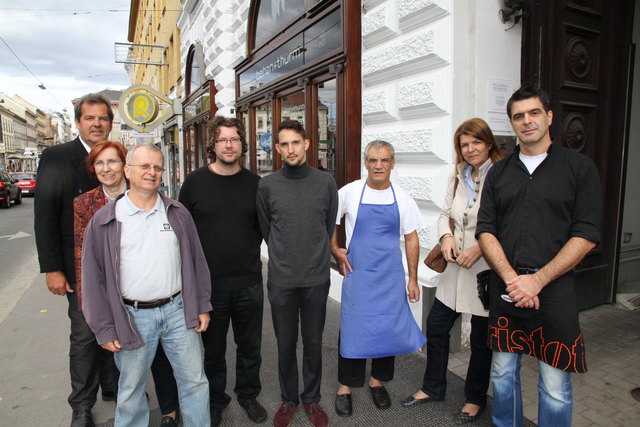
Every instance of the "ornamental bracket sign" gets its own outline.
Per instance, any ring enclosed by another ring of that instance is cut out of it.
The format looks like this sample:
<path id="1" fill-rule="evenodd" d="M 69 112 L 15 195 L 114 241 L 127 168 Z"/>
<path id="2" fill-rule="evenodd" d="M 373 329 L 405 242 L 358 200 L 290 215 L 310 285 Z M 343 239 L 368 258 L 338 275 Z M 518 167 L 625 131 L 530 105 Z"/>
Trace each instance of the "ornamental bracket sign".
<path id="1" fill-rule="evenodd" d="M 162 123 L 166 117 L 173 114 L 173 100 L 160 93 L 147 85 L 135 85 L 124 91 L 120 99 L 119 108 L 120 114 L 123 120 L 131 127 L 139 132 L 147 132 L 154 129 Z"/>

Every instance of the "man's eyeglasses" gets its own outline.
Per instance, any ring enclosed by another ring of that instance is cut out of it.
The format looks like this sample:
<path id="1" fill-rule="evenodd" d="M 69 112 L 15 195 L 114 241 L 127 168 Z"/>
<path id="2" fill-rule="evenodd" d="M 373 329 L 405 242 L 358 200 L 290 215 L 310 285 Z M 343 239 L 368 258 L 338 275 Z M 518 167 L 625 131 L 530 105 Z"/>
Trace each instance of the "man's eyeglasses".
<path id="1" fill-rule="evenodd" d="M 142 169 L 144 171 L 149 171 L 152 167 L 155 172 L 161 173 L 164 171 L 164 167 L 156 165 L 146 164 L 128 164 L 128 166 L 138 167 Z"/>
<path id="2" fill-rule="evenodd" d="M 225 138 L 222 138 L 215 140 L 215 142 L 221 144 L 225 144 L 229 142 L 231 142 L 235 144 L 237 144 L 241 142 L 241 138 L 237 137 L 234 137 L 229 139 Z"/>
<path id="3" fill-rule="evenodd" d="M 388 158 L 369 158 L 368 157 L 367 162 L 369 165 L 375 165 L 379 162 L 381 162 L 384 166 L 389 165 L 392 161 L 394 159 Z"/>
<path id="4" fill-rule="evenodd" d="M 120 160 L 114 159 L 110 159 L 105 162 L 103 161 L 98 161 L 94 162 L 94 168 L 98 169 L 102 169 L 106 166 L 107 167 L 112 168 L 117 164 L 123 162 Z"/>

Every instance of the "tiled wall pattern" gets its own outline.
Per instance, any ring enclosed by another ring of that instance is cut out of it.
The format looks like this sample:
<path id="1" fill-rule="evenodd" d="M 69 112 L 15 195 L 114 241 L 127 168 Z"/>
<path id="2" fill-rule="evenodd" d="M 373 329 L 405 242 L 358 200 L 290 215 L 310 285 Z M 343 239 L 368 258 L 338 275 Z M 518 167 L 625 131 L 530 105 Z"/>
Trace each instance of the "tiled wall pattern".
<path id="1" fill-rule="evenodd" d="M 363 125 L 362 146 L 373 139 L 383 139 L 392 143 L 397 151 L 397 162 L 393 177 L 393 181 L 408 191 L 418 202 L 428 227 L 419 234 L 423 252 L 435 243 L 437 232 L 435 222 L 442 203 L 442 191 L 433 191 L 440 185 L 446 185 L 446 174 L 451 170 L 452 152 L 450 139 L 451 127 L 450 111 L 451 107 L 451 6 L 449 1 L 425 0 L 364 0 L 362 4 L 362 15 L 363 51 L 362 55 L 363 109 L 362 115 Z M 423 285 L 432 282 L 431 274 L 420 267 L 420 278 Z"/>
<path id="2" fill-rule="evenodd" d="M 246 58 L 246 31 L 250 0 L 187 0 L 184 4 L 183 11 L 178 22 L 181 32 L 182 68 L 186 67 L 187 54 L 191 45 L 201 45 L 204 51 L 205 73 L 208 79 L 214 79 L 217 91 L 216 105 L 221 115 L 230 115 L 235 103 L 235 74 L 234 67 Z"/>

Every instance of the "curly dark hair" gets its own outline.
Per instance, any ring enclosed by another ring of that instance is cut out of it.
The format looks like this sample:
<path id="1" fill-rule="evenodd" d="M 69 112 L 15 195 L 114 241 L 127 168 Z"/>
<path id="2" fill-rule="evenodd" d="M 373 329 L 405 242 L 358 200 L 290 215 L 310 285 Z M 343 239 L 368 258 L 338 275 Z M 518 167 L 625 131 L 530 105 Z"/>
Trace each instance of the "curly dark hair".
<path id="1" fill-rule="evenodd" d="M 214 118 L 208 121 L 207 125 L 208 143 L 207 149 L 208 157 L 215 163 L 216 157 L 214 145 L 220 133 L 220 127 L 235 127 L 242 143 L 242 153 L 244 154 L 248 151 L 248 147 L 246 139 L 246 131 L 243 122 L 236 118 L 220 116 L 215 116 Z"/>

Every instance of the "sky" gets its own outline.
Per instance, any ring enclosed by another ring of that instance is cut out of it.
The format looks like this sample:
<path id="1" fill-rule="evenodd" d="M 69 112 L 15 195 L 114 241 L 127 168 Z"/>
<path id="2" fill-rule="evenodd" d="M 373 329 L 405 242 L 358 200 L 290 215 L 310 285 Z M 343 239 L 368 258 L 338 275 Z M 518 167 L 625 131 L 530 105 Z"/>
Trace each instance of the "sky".
<path id="1" fill-rule="evenodd" d="M 0 40 L 0 91 L 10 97 L 17 94 L 40 109 L 62 111 L 65 107 L 71 115 L 72 111 L 71 100 L 88 93 L 107 89 L 123 89 L 129 86 L 128 77 L 124 69 L 124 64 L 115 63 L 114 42 L 127 42 L 130 0 L 32 0 L 25 2 L 13 0 L 0 0 L 0 36 L 4 41 Z M 39 84 L 44 84 L 46 91 L 39 88 Z"/>

